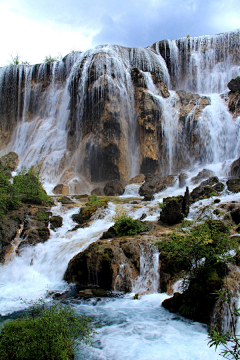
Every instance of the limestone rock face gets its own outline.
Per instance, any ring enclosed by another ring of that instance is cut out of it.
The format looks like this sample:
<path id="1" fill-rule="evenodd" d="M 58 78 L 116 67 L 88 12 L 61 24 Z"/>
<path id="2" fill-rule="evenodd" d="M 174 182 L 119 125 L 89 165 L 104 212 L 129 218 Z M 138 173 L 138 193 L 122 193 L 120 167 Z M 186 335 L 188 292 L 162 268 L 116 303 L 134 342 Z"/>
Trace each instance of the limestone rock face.
<path id="1" fill-rule="evenodd" d="M 223 93 L 226 86 L 223 80 L 227 75 L 214 67 L 228 68 L 230 74 L 233 67 L 239 64 L 239 31 L 226 34 L 220 34 L 214 37 L 201 37 L 197 38 L 160 41 L 146 48 L 127 48 L 115 45 L 99 46 L 83 53 L 69 54 L 60 62 L 30 66 L 9 66 L 1 69 L 0 86 L 0 152 L 5 153 L 7 147 L 9 151 L 17 149 L 21 164 L 27 168 L 29 163 L 41 165 L 41 174 L 46 182 L 68 185 L 70 194 L 86 193 L 115 179 L 126 181 L 139 174 L 180 174 L 197 162 L 201 164 L 214 162 L 213 149 L 217 149 L 217 140 L 211 130 L 211 112 L 208 108 L 211 103 L 210 98 L 198 94 L 209 93 Z M 240 109 L 238 89 L 239 79 L 229 82 L 230 91 L 228 105 L 234 119 L 238 116 Z M 221 149 L 220 161 L 233 158 L 236 152 L 232 149 Z M 228 139 L 220 140 L 231 142 L 233 131 L 227 134 Z M 41 147 L 35 148 L 40 137 L 43 143 Z M 67 195 L 67 188 L 56 189 Z"/>

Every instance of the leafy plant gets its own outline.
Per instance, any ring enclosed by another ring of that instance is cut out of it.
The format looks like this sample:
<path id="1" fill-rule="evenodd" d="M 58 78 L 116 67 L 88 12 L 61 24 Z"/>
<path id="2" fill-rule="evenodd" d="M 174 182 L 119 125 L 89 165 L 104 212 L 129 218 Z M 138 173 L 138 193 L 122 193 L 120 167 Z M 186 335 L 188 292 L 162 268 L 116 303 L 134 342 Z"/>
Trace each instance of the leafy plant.
<path id="1" fill-rule="evenodd" d="M 77 316 L 74 310 L 67 306 L 60 305 L 56 303 L 47 308 L 45 303 L 41 306 L 41 301 L 34 305 L 24 318 L 20 318 L 4 323 L 0 336 L 0 358 L 3 360 L 28 360 L 32 359 L 45 360 L 49 359 L 54 360 L 63 359 L 65 360 L 73 358 L 79 344 L 89 342 L 92 335 L 93 329 L 90 319 L 84 316 Z"/>
<path id="2" fill-rule="evenodd" d="M 121 237 L 120 236 L 134 235 L 142 232 L 148 230 L 148 227 L 144 224 L 141 221 L 132 219 L 131 217 L 126 215 L 122 215 L 122 216 L 115 218 L 115 223 L 113 227 L 117 235 L 117 236 Z"/>
<path id="3" fill-rule="evenodd" d="M 52 200 L 46 193 L 42 186 L 40 176 L 38 171 L 32 167 L 28 170 L 21 171 L 18 175 L 14 177 L 13 182 L 13 186 L 18 194 L 21 202 L 25 203 L 42 204 L 53 204 Z"/>
<path id="4" fill-rule="evenodd" d="M 227 226 L 220 221 L 214 220 L 206 220 L 204 223 L 194 227 L 188 233 L 182 234 L 184 233 L 179 234 L 175 233 L 169 235 L 168 240 L 159 242 L 157 244 L 162 255 L 169 259 L 172 259 L 176 265 L 184 265 L 184 269 L 188 272 L 188 276 L 195 277 L 200 269 L 204 266 L 206 267 L 213 267 L 219 259 L 219 256 L 233 249 L 237 249 L 238 245 L 236 240 L 229 238 L 229 230 Z"/>

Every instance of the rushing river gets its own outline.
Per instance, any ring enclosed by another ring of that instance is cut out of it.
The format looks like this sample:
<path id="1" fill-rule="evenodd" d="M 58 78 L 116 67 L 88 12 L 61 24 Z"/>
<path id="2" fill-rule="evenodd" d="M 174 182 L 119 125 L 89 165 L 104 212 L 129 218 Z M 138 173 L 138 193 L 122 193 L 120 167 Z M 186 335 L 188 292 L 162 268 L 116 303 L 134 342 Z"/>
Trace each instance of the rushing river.
<path id="1" fill-rule="evenodd" d="M 133 294 L 127 294 L 121 297 L 83 300 L 69 299 L 70 303 L 76 310 L 80 314 L 84 313 L 92 317 L 98 328 L 93 340 L 93 347 L 83 347 L 78 358 L 93 360 L 122 360 L 133 359 L 140 360 L 155 359 L 210 360 L 219 359 L 218 353 L 208 347 L 207 340 L 207 329 L 205 325 L 188 320 L 169 312 L 162 307 L 161 302 L 169 295 L 156 293 L 143 295 L 137 300 L 133 300 Z M 145 212 L 147 220 L 157 220 L 159 216 L 159 209 L 158 202 L 168 195 L 177 195 L 185 191 L 176 186 L 157 195 L 154 201 L 135 204 L 131 201 L 131 196 L 137 196 L 138 185 L 132 185 L 127 187 L 125 195 L 119 198 L 118 204 L 110 202 L 107 208 L 96 214 L 95 218 L 89 227 L 79 229 L 75 231 L 69 231 L 76 225 L 70 217 L 79 211 L 79 207 L 66 208 L 60 204 L 52 208 L 53 214 L 63 216 L 63 226 L 55 232 L 51 230 L 51 237 L 47 242 L 24 248 L 20 252 L 19 256 L 12 254 L 4 265 L 0 265 L 0 312 L 3 316 L 3 320 L 10 314 L 25 308 L 29 302 L 36 301 L 41 297 L 46 297 L 48 292 L 61 292 L 69 289 L 69 285 L 62 280 L 69 261 L 74 255 L 87 248 L 89 244 L 99 239 L 102 233 L 112 226 L 115 215 L 123 210 L 134 218 L 139 218 Z M 223 200 L 228 201 L 236 200 L 240 198 L 237 194 L 233 195 L 226 194 Z M 196 203 L 190 212 L 189 219 L 197 216 L 198 207 Z M 213 200 L 205 200 L 201 202 L 201 206 L 208 203 Z"/>

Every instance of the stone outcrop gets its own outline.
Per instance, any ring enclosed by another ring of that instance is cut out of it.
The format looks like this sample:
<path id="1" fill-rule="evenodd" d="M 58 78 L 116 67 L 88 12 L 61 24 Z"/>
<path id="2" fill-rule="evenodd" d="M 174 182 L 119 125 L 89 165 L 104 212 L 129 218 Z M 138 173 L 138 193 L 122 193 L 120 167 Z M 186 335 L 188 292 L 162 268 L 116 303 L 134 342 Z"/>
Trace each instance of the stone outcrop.
<path id="1" fill-rule="evenodd" d="M 145 177 L 145 181 L 143 185 L 141 186 L 139 190 L 139 194 L 140 196 L 144 196 L 144 200 L 148 201 L 153 199 L 154 194 L 164 190 L 169 187 L 175 185 L 173 184 L 177 181 L 176 177 L 172 175 L 162 176 L 158 174 L 156 175 L 151 174 L 147 174 Z"/>
<path id="2" fill-rule="evenodd" d="M 0 262 L 3 262 L 7 260 L 9 254 L 13 251 L 19 252 L 22 248 L 26 246 L 38 244 L 40 242 L 44 242 L 48 240 L 50 236 L 50 232 L 48 227 L 49 219 L 51 216 L 50 208 L 34 205 L 26 205 L 28 206 L 23 206 L 16 210 L 9 211 L 0 221 Z M 13 248 L 13 242 L 14 238 L 18 238 L 17 243 Z M 61 226 L 59 218 L 58 226 Z M 55 217 L 52 218 L 55 220 Z"/>
<path id="3" fill-rule="evenodd" d="M 192 203 L 199 200 L 209 198 L 213 196 L 216 196 L 223 191 L 225 187 L 223 183 L 219 182 L 219 179 L 216 177 L 210 177 L 210 178 L 202 182 L 201 183 L 198 187 L 194 188 L 190 194 L 190 203 Z"/>
<path id="4" fill-rule="evenodd" d="M 106 240 L 102 240 L 90 245 L 84 252 L 78 254 L 70 261 L 64 277 L 66 281 L 76 283 L 80 288 L 97 287 L 107 290 L 115 290 L 127 292 L 132 290 L 133 283 L 140 273 L 140 257 L 145 251 L 148 252 L 151 246 L 147 241 L 141 240 L 141 238 L 131 238 L 128 237 L 124 238 L 114 239 L 110 242 Z"/>
<path id="5" fill-rule="evenodd" d="M 160 214 L 160 219 L 161 221 L 170 225 L 176 224 L 181 222 L 186 215 L 187 217 L 189 210 L 189 191 L 187 186 L 184 196 L 171 197 L 165 198 L 163 199 L 162 210 Z"/>

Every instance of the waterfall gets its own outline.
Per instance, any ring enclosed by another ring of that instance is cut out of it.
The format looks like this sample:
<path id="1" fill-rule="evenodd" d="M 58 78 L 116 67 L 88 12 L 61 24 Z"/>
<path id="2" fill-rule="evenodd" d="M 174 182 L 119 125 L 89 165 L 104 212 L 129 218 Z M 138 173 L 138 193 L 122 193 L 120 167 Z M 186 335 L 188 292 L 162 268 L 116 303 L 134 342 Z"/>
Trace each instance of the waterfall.
<path id="1" fill-rule="evenodd" d="M 239 75 L 240 71 L 239 61 L 240 31 L 236 31 L 212 36 L 188 37 L 175 40 L 167 40 L 153 44 L 152 47 L 157 53 L 162 55 L 167 63 L 171 76 L 171 83 L 174 89 L 181 89 L 195 93 L 221 93 L 227 90 L 227 83 L 233 78 Z"/>
<path id="2" fill-rule="evenodd" d="M 140 273 L 138 277 L 133 281 L 132 290 L 134 293 L 141 294 L 151 293 L 158 292 L 159 284 L 159 253 L 156 248 L 148 243 L 146 248 L 142 246 L 141 248 L 140 261 Z"/>
<path id="3" fill-rule="evenodd" d="M 42 177 L 53 186 L 61 182 L 68 185 L 71 193 L 88 192 L 98 183 L 102 184 L 113 179 L 127 180 L 140 173 L 159 172 L 163 175 L 174 174 L 187 170 L 196 164 L 208 164 L 226 161 L 237 158 L 239 154 L 240 128 L 239 117 L 233 118 L 227 107 L 227 82 L 240 74 L 239 57 L 240 30 L 224 34 L 160 41 L 146 48 L 127 48 L 115 45 L 102 45 L 90 50 L 67 55 L 62 61 L 31 66 L 23 65 L 0 68 L 0 156 L 12 150 L 18 153 L 20 161 L 19 168 L 39 165 Z"/>

